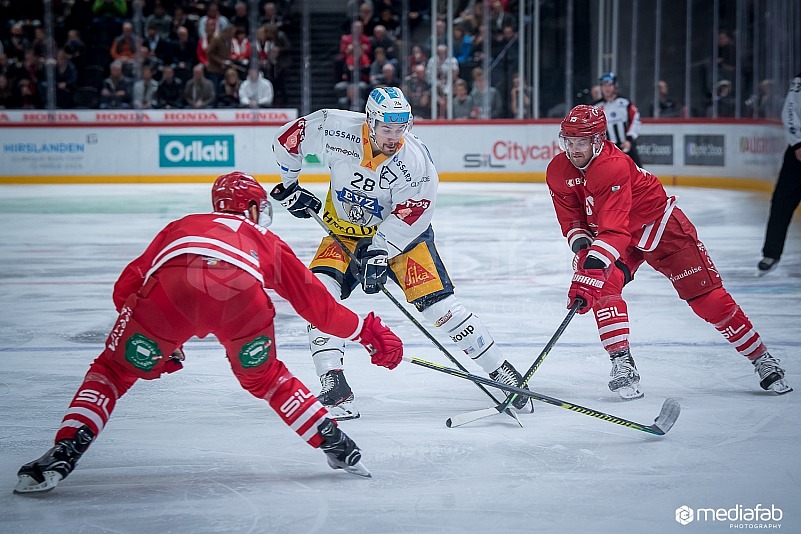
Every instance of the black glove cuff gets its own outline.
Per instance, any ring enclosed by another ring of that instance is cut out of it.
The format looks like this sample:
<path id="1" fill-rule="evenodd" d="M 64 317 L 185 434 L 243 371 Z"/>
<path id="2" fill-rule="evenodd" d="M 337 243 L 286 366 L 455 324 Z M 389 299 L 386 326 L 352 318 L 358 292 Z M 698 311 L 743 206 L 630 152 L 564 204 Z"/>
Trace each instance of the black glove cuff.
<path id="1" fill-rule="evenodd" d="M 606 267 L 604 263 L 599 259 L 593 256 L 588 255 L 586 258 L 582 267 L 584 269 L 605 269 Z"/>
<path id="2" fill-rule="evenodd" d="M 285 199 L 297 190 L 299 186 L 298 182 L 296 182 L 289 186 L 290 187 L 286 187 L 281 183 L 277 184 L 270 193 L 270 196 L 279 202 Z"/>

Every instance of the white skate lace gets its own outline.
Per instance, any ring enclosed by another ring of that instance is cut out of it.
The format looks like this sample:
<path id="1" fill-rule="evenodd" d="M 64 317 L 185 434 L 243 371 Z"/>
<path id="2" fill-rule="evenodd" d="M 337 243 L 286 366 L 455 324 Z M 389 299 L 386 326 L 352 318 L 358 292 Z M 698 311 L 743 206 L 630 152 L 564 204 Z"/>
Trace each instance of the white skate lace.
<path id="1" fill-rule="evenodd" d="M 322 387 L 320 395 L 327 393 L 333 390 L 336 382 L 332 374 L 333 373 L 328 372 L 320 378 Z"/>
<path id="2" fill-rule="evenodd" d="M 507 385 L 514 386 L 518 386 L 517 380 L 513 372 L 504 365 L 503 365 L 497 369 L 494 374 L 493 379 Z"/>

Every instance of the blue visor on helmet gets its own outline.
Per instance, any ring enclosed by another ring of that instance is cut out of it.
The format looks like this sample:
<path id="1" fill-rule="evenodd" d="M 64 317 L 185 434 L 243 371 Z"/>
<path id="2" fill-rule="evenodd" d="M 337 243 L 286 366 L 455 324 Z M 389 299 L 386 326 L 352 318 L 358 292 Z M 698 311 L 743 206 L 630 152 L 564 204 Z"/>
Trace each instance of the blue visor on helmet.
<path id="1" fill-rule="evenodd" d="M 600 82 L 603 83 L 612 83 L 612 84 L 616 83 L 616 76 L 614 72 L 607 72 L 609 73 L 604 73 L 600 78 Z"/>

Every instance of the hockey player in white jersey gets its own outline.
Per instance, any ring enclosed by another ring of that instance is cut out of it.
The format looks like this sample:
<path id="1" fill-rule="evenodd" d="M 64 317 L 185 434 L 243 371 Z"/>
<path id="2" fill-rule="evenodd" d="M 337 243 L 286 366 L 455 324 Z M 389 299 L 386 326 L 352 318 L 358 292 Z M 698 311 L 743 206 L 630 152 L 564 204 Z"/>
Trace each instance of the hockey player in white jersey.
<path id="1" fill-rule="evenodd" d="M 375 88 L 369 95 L 365 113 L 333 109 L 320 110 L 284 125 L 275 136 L 273 146 L 282 182 L 270 194 L 298 218 L 310 218 L 307 208 L 322 213 L 321 218 L 358 259 L 352 262 L 332 237 L 324 237 L 309 267 L 334 296 L 345 300 L 360 283 L 364 293 L 379 293 L 389 274 L 402 289 L 408 302 L 414 304 L 428 322 L 445 331 L 456 345 L 495 380 L 517 386 L 523 381 L 520 373 L 504 358 L 488 330 L 454 295 L 454 287 L 436 249 L 431 221 L 436 202 L 438 175 L 428 149 L 410 130 L 413 122 L 411 107 L 401 90 L 395 87 Z M 323 333 L 310 324 L 308 328 L 310 348 L 322 389 L 318 397 L 338 420 L 359 418 L 352 391 L 344 376 L 344 340 Z M 314 153 L 330 170 L 330 186 L 324 203 L 298 184 L 303 157 Z M 526 397 L 517 397 L 513 405 L 519 410 L 531 405 Z"/>

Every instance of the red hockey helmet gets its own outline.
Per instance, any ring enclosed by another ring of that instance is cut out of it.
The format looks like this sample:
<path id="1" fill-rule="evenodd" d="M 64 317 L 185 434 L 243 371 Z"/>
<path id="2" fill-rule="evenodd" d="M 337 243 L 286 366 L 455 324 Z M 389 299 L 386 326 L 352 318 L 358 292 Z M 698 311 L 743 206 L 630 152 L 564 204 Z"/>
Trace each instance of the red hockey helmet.
<path id="1" fill-rule="evenodd" d="M 607 127 L 605 115 L 602 109 L 588 105 L 578 105 L 573 108 L 561 122 L 561 126 L 560 137 L 593 137 L 597 135 L 605 137 Z"/>
<path id="2" fill-rule="evenodd" d="M 266 191 L 252 176 L 239 171 L 235 171 L 218 177 L 212 188 L 212 203 L 214 211 L 245 213 L 253 203 L 258 206 L 261 216 L 258 223 L 264 226 L 268 226 L 272 219 L 271 208 Z"/>

